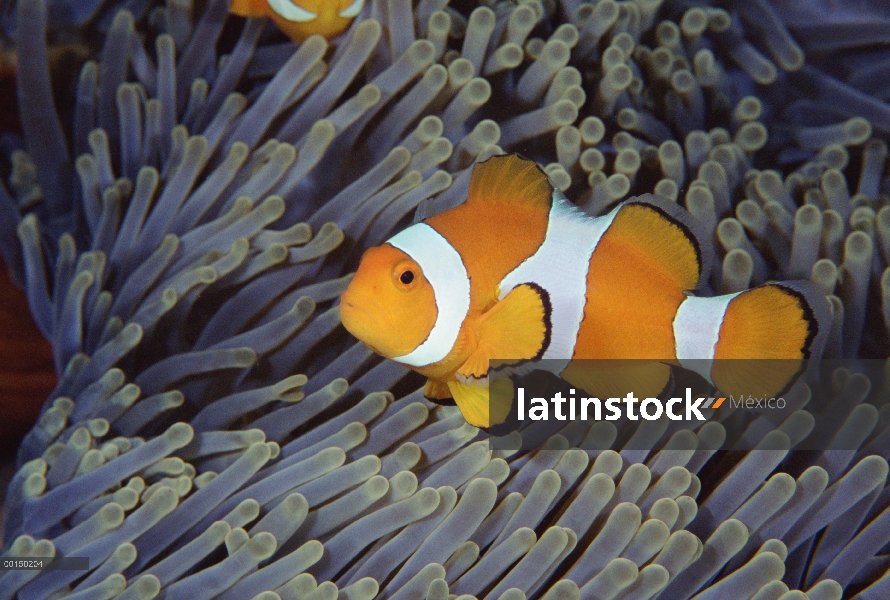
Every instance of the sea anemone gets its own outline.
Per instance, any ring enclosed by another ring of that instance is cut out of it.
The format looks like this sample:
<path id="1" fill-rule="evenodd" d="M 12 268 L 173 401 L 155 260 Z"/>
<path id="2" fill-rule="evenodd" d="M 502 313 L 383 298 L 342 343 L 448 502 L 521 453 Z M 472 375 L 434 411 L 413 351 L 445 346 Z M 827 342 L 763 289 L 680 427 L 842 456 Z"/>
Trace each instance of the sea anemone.
<path id="1" fill-rule="evenodd" d="M 714 234 L 712 291 L 732 292 L 773 279 L 810 279 L 823 287 L 834 309 L 828 357 L 887 357 L 890 313 L 890 223 L 886 169 L 890 108 L 868 69 L 887 62 L 886 17 L 869 4 L 841 14 L 826 6 L 814 26 L 789 3 L 746 0 L 726 9 L 716 3 L 648 0 L 454 2 L 443 0 L 376 0 L 334 41 L 311 37 L 297 47 L 263 20 L 229 17 L 226 0 L 94 2 L 18 0 L 3 29 L 14 33 L 22 136 L 3 139 L 9 167 L 0 186 L 0 252 L 16 278 L 23 282 L 33 317 L 52 345 L 59 381 L 20 448 L 4 505 L 4 557 L 87 556 L 89 571 L 7 571 L 0 575 L 1 598 L 404 598 L 793 599 L 886 598 L 890 596 L 887 383 L 839 368 L 831 379 L 843 426 L 831 449 L 813 454 L 793 449 L 814 427 L 804 409 L 777 428 L 752 428 L 736 439 L 716 420 L 693 430 L 661 431 L 654 446 L 621 445 L 611 423 L 567 427 L 531 452 L 496 449 L 453 408 L 430 404 L 414 375 L 347 336 L 335 304 L 362 252 L 405 225 L 463 202 L 473 164 L 503 151 L 519 151 L 541 163 L 555 185 L 584 210 L 597 215 L 626 198 L 652 191 L 682 204 Z M 57 108 L 49 75 L 47 41 L 98 45 Z M 833 35 L 870 20 L 868 44 L 829 43 Z M 802 409 L 811 390 L 798 387 Z"/>

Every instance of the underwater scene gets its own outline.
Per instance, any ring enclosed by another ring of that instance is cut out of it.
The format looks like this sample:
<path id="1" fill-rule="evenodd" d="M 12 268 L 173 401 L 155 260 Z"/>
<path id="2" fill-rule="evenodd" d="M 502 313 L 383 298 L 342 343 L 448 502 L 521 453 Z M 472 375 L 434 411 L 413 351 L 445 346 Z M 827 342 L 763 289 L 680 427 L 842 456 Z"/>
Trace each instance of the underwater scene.
<path id="1" fill-rule="evenodd" d="M 890 168 L 890 4 L 877 0 L 0 0 L 0 600 L 78 599 L 380 600 L 890 600 Z M 572 388 L 562 397 L 549 378 L 519 389 L 499 374 L 546 361 Z"/>

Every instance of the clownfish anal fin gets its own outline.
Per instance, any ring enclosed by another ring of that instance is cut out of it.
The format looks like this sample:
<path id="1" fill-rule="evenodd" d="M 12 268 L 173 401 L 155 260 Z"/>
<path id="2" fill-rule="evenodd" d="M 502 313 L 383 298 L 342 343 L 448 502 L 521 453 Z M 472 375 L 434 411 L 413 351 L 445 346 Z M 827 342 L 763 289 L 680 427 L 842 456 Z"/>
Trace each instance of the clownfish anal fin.
<path id="1" fill-rule="evenodd" d="M 489 379 L 484 379 L 471 379 L 464 382 L 456 380 L 449 381 L 448 386 L 458 407 L 465 419 L 470 425 L 485 429 L 504 422 L 507 418 L 513 402 L 513 383 L 507 378 L 497 378 L 492 385 L 503 386 L 494 396 L 494 404 L 490 399 Z"/>
<path id="2" fill-rule="evenodd" d="M 575 387 L 586 392 L 591 396 L 604 400 L 608 398 L 624 398 L 630 391 L 640 400 L 652 397 L 656 397 L 664 391 L 671 379 L 671 368 L 668 364 L 656 361 L 623 360 L 601 361 L 576 360 L 570 362 L 562 372 L 560 377 Z"/>
<path id="3" fill-rule="evenodd" d="M 426 399 L 435 404 L 440 406 L 449 407 L 453 407 L 457 405 L 454 399 L 450 396 L 447 398 L 442 398 L 438 399 L 426 397 Z"/>
<path id="4" fill-rule="evenodd" d="M 242 17 L 263 17 L 270 16 L 270 11 L 266 0 L 231 0 L 229 12 Z"/>
<path id="5" fill-rule="evenodd" d="M 467 203 L 484 202 L 488 203 L 519 204 L 541 208 L 549 211 L 552 202 L 553 188 L 546 174 L 536 162 L 524 158 L 518 155 L 496 155 L 483 162 L 474 165 L 470 183 Z"/>
<path id="6" fill-rule="evenodd" d="M 466 421 L 471 425 L 478 427 L 489 427 L 488 386 L 475 382 L 462 382 L 455 380 L 448 382 L 448 386 L 458 407 Z"/>
<path id="7" fill-rule="evenodd" d="M 526 283 L 515 287 L 501 300 L 482 316 L 478 324 L 476 335 L 478 346 L 468 359 L 457 371 L 458 376 L 480 378 L 486 376 L 489 370 L 489 360 L 496 359 L 507 364 L 539 358 L 543 354 L 550 342 L 550 316 L 551 310 L 549 296 L 545 290 L 536 284 Z"/>
<path id="8" fill-rule="evenodd" d="M 423 392 L 425 398 L 437 404 L 448 406 L 454 406 L 455 404 L 450 390 L 447 384 L 443 382 L 431 379 L 427 379 Z"/>

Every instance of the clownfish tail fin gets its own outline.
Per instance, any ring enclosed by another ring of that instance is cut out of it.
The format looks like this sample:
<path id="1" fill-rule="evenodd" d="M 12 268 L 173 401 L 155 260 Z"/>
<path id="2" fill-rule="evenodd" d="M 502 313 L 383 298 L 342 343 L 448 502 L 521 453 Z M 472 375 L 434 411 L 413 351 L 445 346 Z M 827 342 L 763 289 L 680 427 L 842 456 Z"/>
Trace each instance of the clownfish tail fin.
<path id="1" fill-rule="evenodd" d="M 807 359 L 820 357 L 825 345 L 831 320 L 828 302 L 822 290 L 812 283 L 795 281 L 768 284 L 736 294 L 711 298 L 687 298 L 681 305 L 674 323 L 678 359 L 715 358 L 710 370 L 711 380 L 724 393 L 742 393 L 756 397 L 775 396 L 785 391 L 796 379 Z"/>
<path id="2" fill-rule="evenodd" d="M 824 293 L 813 283 L 797 281 L 767 284 L 738 294 L 729 301 L 715 348 L 714 358 L 755 359 L 801 359 L 818 358 L 823 350 L 830 325 L 830 309 Z"/>

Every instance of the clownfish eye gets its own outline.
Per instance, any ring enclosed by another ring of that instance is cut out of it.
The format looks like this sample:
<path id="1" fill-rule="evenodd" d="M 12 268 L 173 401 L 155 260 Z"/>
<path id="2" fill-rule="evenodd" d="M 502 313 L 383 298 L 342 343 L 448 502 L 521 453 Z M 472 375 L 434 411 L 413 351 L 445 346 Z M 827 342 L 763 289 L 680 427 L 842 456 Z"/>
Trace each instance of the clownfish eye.
<path id="1" fill-rule="evenodd" d="M 409 269 L 405 271 L 400 275 L 399 279 L 402 284 L 406 285 L 410 285 L 415 279 L 415 275 L 413 271 Z"/>

